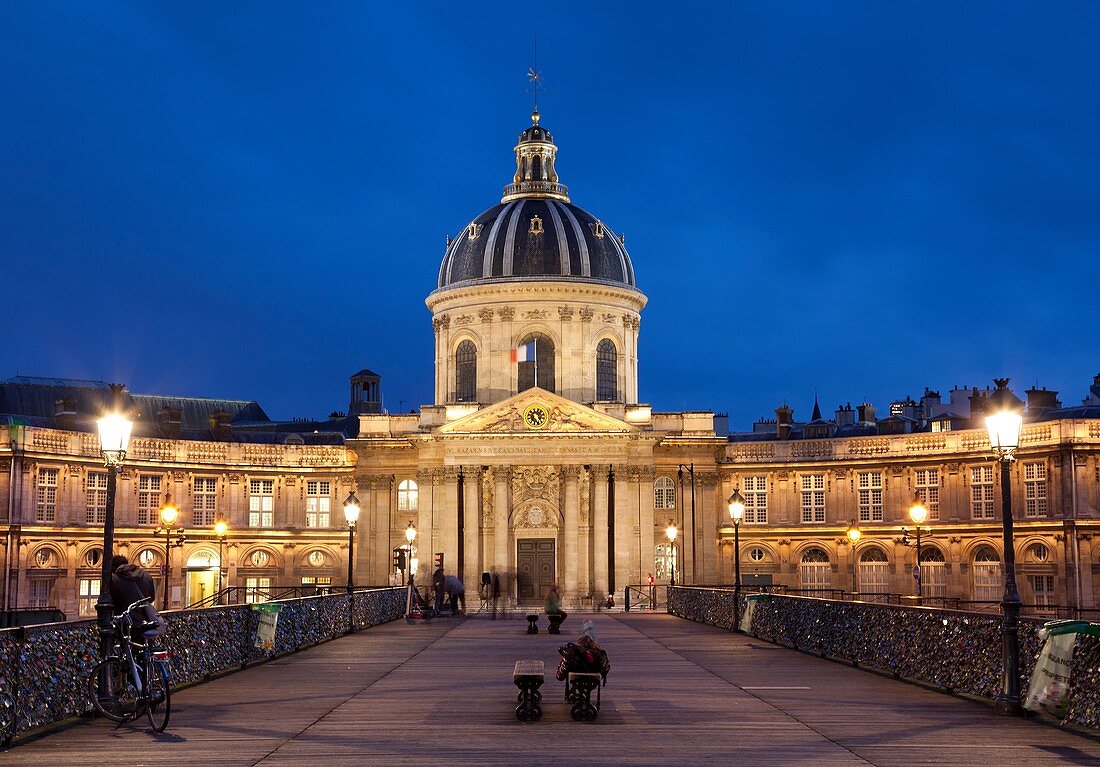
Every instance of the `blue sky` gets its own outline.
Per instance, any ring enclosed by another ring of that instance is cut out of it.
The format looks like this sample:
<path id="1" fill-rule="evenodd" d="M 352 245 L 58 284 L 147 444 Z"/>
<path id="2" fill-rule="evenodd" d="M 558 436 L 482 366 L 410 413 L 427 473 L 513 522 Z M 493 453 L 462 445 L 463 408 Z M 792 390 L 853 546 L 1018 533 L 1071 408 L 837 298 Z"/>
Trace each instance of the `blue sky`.
<path id="1" fill-rule="evenodd" d="M 121 380 L 137 391 L 258 399 L 273 417 L 323 416 L 347 405 L 347 376 L 365 365 L 382 373 L 387 406 L 409 408 L 432 399 L 432 329 L 423 298 L 432 290 L 445 239 L 498 199 L 514 168 L 511 149 L 531 110 L 524 78 L 535 34 L 547 86 L 541 110 L 559 145 L 558 170 L 576 202 L 625 235 L 642 290 L 651 298 L 641 323 L 640 397 L 659 409 L 714 408 L 742 428 L 786 400 L 807 419 L 816 389 L 825 409 L 866 398 L 879 405 L 930 386 L 983 385 L 1001 375 L 1062 390 L 1063 402 L 1078 402 L 1100 364 L 1095 324 L 1100 270 L 1100 113 L 1096 85 L 1100 7 L 1086 3 L 912 3 L 552 4 L 532 13 L 522 5 L 315 3 L 55 3 L 40 1 L 0 5 L 0 270 L 6 287 L 0 309 L 0 376 L 32 374 Z"/>

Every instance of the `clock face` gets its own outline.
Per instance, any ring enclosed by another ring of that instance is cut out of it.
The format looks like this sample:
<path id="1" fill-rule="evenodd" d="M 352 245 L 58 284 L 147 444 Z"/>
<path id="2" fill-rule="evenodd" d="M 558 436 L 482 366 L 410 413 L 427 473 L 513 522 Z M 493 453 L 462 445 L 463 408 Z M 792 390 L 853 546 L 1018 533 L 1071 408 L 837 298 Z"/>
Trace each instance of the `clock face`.
<path id="1" fill-rule="evenodd" d="M 533 404 L 526 408 L 523 414 L 523 419 L 526 426 L 530 429 L 542 429 L 548 424 L 548 413 L 545 407 L 537 404 Z"/>

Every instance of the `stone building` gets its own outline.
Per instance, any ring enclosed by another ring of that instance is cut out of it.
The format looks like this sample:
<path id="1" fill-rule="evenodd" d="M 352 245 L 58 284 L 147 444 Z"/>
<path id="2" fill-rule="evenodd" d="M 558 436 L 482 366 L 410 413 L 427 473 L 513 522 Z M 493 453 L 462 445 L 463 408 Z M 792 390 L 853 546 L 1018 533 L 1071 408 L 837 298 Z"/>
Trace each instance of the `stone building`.
<path id="1" fill-rule="evenodd" d="M 646 297 L 639 289 L 624 240 L 599 218 L 574 205 L 556 170 L 556 145 L 536 112 L 515 146 L 516 172 L 498 204 L 470 220 L 448 242 L 435 287 L 426 300 L 435 334 L 435 399 L 412 414 L 386 414 L 381 406 L 380 377 L 366 369 L 351 377 L 349 411 L 318 422 L 272 422 L 257 403 L 131 394 L 136 434 L 118 488 L 118 546 L 156 571 L 165 555 L 156 512 L 168 491 L 180 508 L 188 540 L 173 550 L 169 595 L 174 606 L 195 603 L 216 589 L 220 565 L 224 587 L 345 583 L 348 551 L 342 501 L 354 490 L 362 506 L 353 565 L 356 584 L 386 584 L 410 522 L 418 532 L 410 553 L 419 583 L 429 581 L 435 554 L 474 591 L 484 572 L 499 574 L 506 599 L 539 605 L 551 583 L 561 586 L 567 605 L 585 606 L 648 578 L 666 584 L 674 566 L 682 583 L 732 584 L 734 537 L 724 500 L 738 488 L 748 501 L 740 533 L 743 574 L 758 582 L 819 593 L 913 594 L 916 557 L 906 510 L 918 494 L 932 511 L 922 538 L 923 589 L 931 597 L 994 603 L 1000 596 L 1000 501 L 996 470 L 981 421 L 987 389 L 955 389 L 945 404 L 935 392 L 894 402 L 882 419 L 868 402 L 824 418 L 817 403 L 803 424 L 785 404 L 750 432 L 727 435 L 712 411 L 661 413 L 639 400 L 638 339 Z M 90 614 L 97 585 L 105 477 L 93 430 L 107 387 L 99 382 L 16 378 L 0 384 L 0 525 L 4 607 L 57 606 L 70 616 Z M 1100 423 L 1100 376 L 1080 407 L 1063 408 L 1052 391 L 1030 390 L 1022 448 L 1012 470 L 1021 592 L 1027 604 L 1095 607 L 1100 587 Z M 230 524 L 223 546 L 210 528 L 221 517 Z M 664 534 L 670 521 L 681 531 L 673 550 Z M 862 535 L 854 545 L 846 533 L 855 525 Z"/>

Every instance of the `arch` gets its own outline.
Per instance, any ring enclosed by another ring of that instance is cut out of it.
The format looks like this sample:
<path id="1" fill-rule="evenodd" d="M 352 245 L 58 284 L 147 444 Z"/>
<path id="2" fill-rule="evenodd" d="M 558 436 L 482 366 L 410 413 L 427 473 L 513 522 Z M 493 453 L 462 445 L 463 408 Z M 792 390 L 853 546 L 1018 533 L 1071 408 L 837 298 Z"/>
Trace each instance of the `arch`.
<path id="1" fill-rule="evenodd" d="M 473 341 L 465 339 L 459 343 L 455 352 L 455 402 L 477 402 L 477 348 Z"/>
<path id="2" fill-rule="evenodd" d="M 945 554 L 941 549 L 934 545 L 928 544 L 922 544 L 920 554 L 922 564 L 931 562 L 946 563 L 946 558 Z"/>
<path id="3" fill-rule="evenodd" d="M 417 481 L 410 479 L 404 479 L 399 483 L 397 492 L 398 512 L 417 512 L 419 509 L 419 493 Z"/>
<path id="4" fill-rule="evenodd" d="M 544 499 L 530 499 L 514 506 L 510 515 L 510 521 L 514 530 L 545 530 L 548 534 L 556 536 L 563 523 L 563 515 L 557 506 Z"/>
<path id="5" fill-rule="evenodd" d="M 533 345 L 534 349 L 534 359 L 518 363 L 517 393 L 537 386 L 549 392 L 556 392 L 555 357 L 556 346 L 552 337 L 542 332 L 536 331 L 523 336 L 518 344 L 517 348 Z"/>
<path id="6" fill-rule="evenodd" d="M 335 567 L 338 561 L 337 557 L 332 551 L 325 547 L 313 546 L 300 555 L 297 563 L 299 567 L 309 572 L 322 571 Z"/>
<path id="7" fill-rule="evenodd" d="M 137 564 L 146 569 L 151 567 L 158 566 L 163 563 L 163 558 L 162 551 L 155 545 L 140 545 L 135 547 L 136 552 L 130 560 L 132 564 Z"/>
<path id="8" fill-rule="evenodd" d="M 880 563 L 889 561 L 886 552 L 878 546 L 873 545 L 864 548 L 860 555 L 860 562 L 875 562 Z"/>
<path id="9" fill-rule="evenodd" d="M 791 561 L 802 561 L 803 556 L 809 554 L 811 549 L 818 549 L 825 554 L 826 561 L 831 561 L 830 546 L 819 541 L 811 541 L 800 542 L 796 547 L 792 541 L 792 557 Z"/>
<path id="10" fill-rule="evenodd" d="M 63 569 L 67 566 L 64 552 L 56 545 L 49 543 L 43 543 L 34 549 L 30 555 L 29 566 L 36 569 Z M 50 559 L 43 564 L 39 562 L 40 554 Z"/>
<path id="11" fill-rule="evenodd" d="M 930 544 L 922 544 L 920 552 L 921 562 L 921 568 L 920 572 L 922 592 L 925 597 L 936 598 L 943 598 L 947 597 L 946 566 L 946 553 L 936 545 Z"/>
<path id="12" fill-rule="evenodd" d="M 217 553 L 211 549 L 203 548 L 197 548 L 189 554 L 185 566 L 188 568 L 215 568 L 219 567 L 219 558 Z"/>
<path id="13" fill-rule="evenodd" d="M 861 550 L 858 568 L 858 589 L 861 594 L 883 594 L 889 592 L 890 577 L 888 555 L 880 546 L 870 545 Z"/>
<path id="14" fill-rule="evenodd" d="M 673 510 L 676 508 L 675 499 L 675 481 L 670 477 L 664 476 L 656 479 L 653 486 L 653 493 L 654 509 L 661 510 Z"/>
<path id="15" fill-rule="evenodd" d="M 761 565 L 772 564 L 778 562 L 778 557 L 776 552 L 771 545 L 761 542 L 751 542 L 742 545 L 742 563 L 748 562 L 752 565 Z M 753 559 L 753 551 L 758 549 L 762 552 L 763 556 L 757 559 Z"/>
<path id="16" fill-rule="evenodd" d="M 604 338 L 597 343 L 596 354 L 596 401 L 617 401 L 619 397 L 618 372 L 618 352 L 615 342 L 609 338 Z"/>

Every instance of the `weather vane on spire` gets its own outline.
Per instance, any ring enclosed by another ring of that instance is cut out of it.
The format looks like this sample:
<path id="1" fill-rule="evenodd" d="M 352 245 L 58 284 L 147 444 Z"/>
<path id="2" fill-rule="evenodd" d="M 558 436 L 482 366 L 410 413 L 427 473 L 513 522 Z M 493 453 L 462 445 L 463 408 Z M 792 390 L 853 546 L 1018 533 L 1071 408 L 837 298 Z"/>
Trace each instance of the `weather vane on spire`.
<path id="1" fill-rule="evenodd" d="M 533 42 L 533 65 L 527 70 L 527 77 L 530 82 L 530 91 L 533 95 L 533 107 L 532 118 L 533 122 L 537 124 L 539 119 L 538 102 L 538 94 L 540 90 L 544 89 L 542 82 L 542 73 L 537 67 L 537 38 Z"/>

